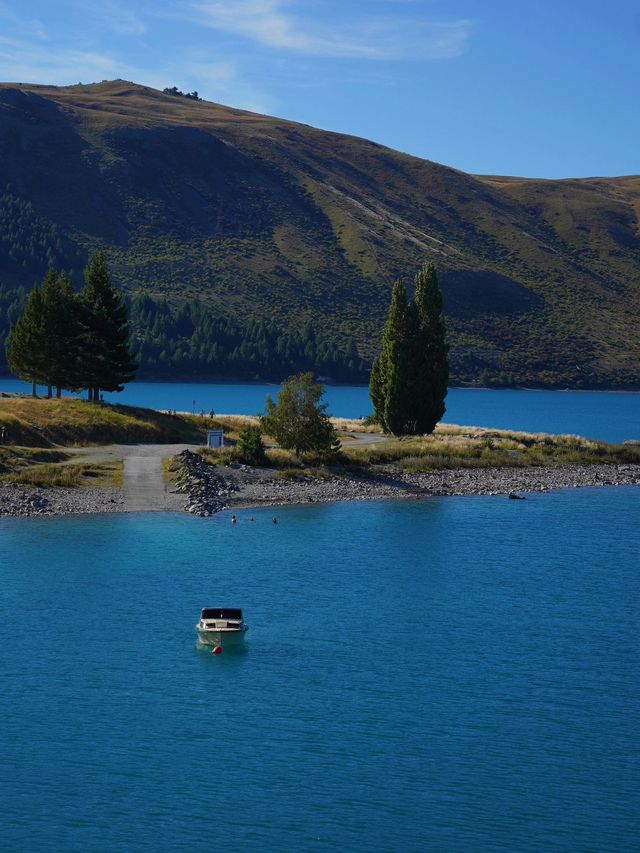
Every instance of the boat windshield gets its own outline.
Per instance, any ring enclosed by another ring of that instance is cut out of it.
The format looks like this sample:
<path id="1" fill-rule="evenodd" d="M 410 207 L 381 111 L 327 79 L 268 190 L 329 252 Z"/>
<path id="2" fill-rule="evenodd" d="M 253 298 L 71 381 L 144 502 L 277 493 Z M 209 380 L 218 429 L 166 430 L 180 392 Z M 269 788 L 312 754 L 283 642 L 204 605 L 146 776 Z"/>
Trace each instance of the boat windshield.
<path id="1" fill-rule="evenodd" d="M 205 620 L 208 619 L 216 619 L 237 620 L 242 621 L 242 610 L 234 608 L 203 608 L 201 615 L 201 619 Z"/>

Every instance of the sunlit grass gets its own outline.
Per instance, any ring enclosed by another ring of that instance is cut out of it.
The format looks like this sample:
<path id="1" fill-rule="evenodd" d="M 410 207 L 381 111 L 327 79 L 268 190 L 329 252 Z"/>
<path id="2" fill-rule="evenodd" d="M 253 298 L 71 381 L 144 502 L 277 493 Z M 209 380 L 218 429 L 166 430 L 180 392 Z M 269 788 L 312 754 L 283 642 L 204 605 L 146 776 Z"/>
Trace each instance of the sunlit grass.
<path id="1" fill-rule="evenodd" d="M 515 468 L 547 466 L 552 467 L 586 464 L 640 464 L 640 448 L 626 445 L 614 445 L 570 435 L 552 435 L 449 425 L 440 425 L 431 436 L 393 438 L 380 442 L 355 446 L 345 443 L 330 467 L 336 474 L 344 473 L 345 469 L 356 471 L 383 465 L 396 467 L 408 472 L 472 468 Z M 282 471 L 281 477 L 300 476 L 303 469 L 326 470 L 326 459 L 307 453 L 297 457 L 293 451 L 271 446 L 266 452 L 266 466 Z M 203 457 L 213 464 L 227 465 L 240 459 L 236 450 L 231 446 L 218 450 L 201 450 Z"/>
<path id="2" fill-rule="evenodd" d="M 7 429 L 7 441 L 14 445 L 33 447 L 48 447 L 52 445 L 77 446 L 97 445 L 113 443 L 172 443 L 176 442 L 204 443 L 207 426 L 194 416 L 176 416 L 138 407 L 92 403 L 75 398 L 43 399 L 13 397 L 0 399 L 0 425 Z"/>
<path id="3" fill-rule="evenodd" d="M 122 484 L 123 464 L 119 461 L 100 463 L 62 464 L 40 464 L 21 468 L 2 477 L 5 482 L 36 487 L 64 487 L 73 488 L 83 486 L 101 487 L 118 486 Z"/>

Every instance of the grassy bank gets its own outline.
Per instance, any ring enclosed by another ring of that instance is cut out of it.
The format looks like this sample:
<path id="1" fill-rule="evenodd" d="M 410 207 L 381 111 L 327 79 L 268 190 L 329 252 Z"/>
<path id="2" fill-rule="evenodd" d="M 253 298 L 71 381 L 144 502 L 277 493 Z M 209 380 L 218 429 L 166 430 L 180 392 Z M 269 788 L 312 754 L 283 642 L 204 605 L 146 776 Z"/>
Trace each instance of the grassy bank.
<path id="1" fill-rule="evenodd" d="M 601 464 L 640 463 L 640 448 L 609 444 L 569 435 L 554 435 L 446 426 L 440 426 L 432 436 L 391 441 L 369 447 L 348 448 L 343 452 L 350 464 L 363 465 L 398 464 L 404 471 L 415 472 L 430 470 L 464 468 L 489 468 L 558 466 L 588 464 Z"/>
<path id="2" fill-rule="evenodd" d="M 0 446 L 0 481 L 27 486 L 55 487 L 96 486 L 117 486 L 122 484 L 123 464 L 121 460 L 74 463 L 72 454 L 56 449 Z"/>
<path id="3" fill-rule="evenodd" d="M 351 436 L 344 436 L 342 450 L 330 465 L 334 473 L 365 472 L 384 465 L 408 472 L 469 468 L 508 468 L 549 467 L 590 464 L 640 464 L 640 447 L 610 444 L 569 435 L 551 435 L 448 425 L 440 424 L 432 436 L 390 439 L 373 444 L 355 445 Z M 328 470 L 326 462 L 310 453 L 297 457 L 293 452 L 277 448 L 267 448 L 267 466 L 279 469 L 283 477 L 322 475 Z M 220 450 L 201 450 L 202 455 L 212 464 L 225 464 L 244 461 L 234 445 Z M 376 429 L 356 422 L 338 421 L 335 426 L 360 432 L 373 433 Z"/>
<path id="4" fill-rule="evenodd" d="M 93 487 L 109 487 L 122 485 L 123 465 L 120 460 L 111 462 L 68 464 L 38 464 L 19 468 L 3 475 L 1 479 L 5 482 L 21 485 L 39 487 L 62 487 L 73 488 L 82 486 Z"/>
<path id="5" fill-rule="evenodd" d="M 153 410 L 129 406 L 92 403 L 74 398 L 52 399 L 39 399 L 11 397 L 0 399 L 0 426 L 5 428 L 7 437 L 4 445 L 37 448 L 47 448 L 55 445 L 72 446 L 85 446 L 118 443 L 202 443 L 210 420 L 188 415 L 168 415 Z"/>

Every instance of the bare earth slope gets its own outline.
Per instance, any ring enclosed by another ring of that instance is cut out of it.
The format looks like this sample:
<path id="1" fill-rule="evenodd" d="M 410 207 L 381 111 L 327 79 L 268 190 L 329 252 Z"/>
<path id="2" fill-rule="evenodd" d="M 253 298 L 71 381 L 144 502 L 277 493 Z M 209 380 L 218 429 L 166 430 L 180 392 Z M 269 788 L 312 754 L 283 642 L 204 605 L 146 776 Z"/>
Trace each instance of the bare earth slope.
<path id="1" fill-rule="evenodd" d="M 234 318 L 264 317 L 301 326 L 310 317 L 339 343 L 354 335 L 363 355 L 373 357 L 393 280 L 402 276 L 409 282 L 422 260 L 432 258 L 439 264 L 451 337 L 453 378 L 463 382 L 502 375 L 518 382 L 586 387 L 640 387 L 640 349 L 635 327 L 640 309 L 640 177 L 551 181 L 471 175 L 391 150 L 374 143 L 278 119 L 169 95 L 124 81 L 63 88 L 0 83 L 0 284 L 31 286 L 53 260 L 78 272 L 92 248 L 104 248 L 116 279 L 127 291 L 166 297 L 175 304 L 194 297 L 215 313 Z"/>

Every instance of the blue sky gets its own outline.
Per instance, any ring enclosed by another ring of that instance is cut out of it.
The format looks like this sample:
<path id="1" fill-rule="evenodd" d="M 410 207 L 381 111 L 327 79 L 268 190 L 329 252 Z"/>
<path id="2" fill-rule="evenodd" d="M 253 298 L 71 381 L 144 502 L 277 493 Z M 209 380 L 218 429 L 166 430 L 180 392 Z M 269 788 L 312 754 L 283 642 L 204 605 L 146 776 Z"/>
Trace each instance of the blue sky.
<path id="1" fill-rule="evenodd" d="M 0 0 L 0 80 L 64 84 L 120 77 L 160 88 L 173 85 L 200 93 L 204 98 L 359 136 L 471 172 L 553 177 L 640 173 L 640 4 L 626 0 L 403 0 L 130 0 L 35 0 Z"/>

